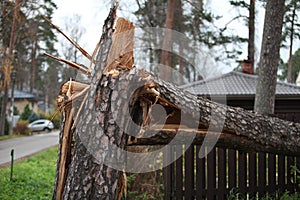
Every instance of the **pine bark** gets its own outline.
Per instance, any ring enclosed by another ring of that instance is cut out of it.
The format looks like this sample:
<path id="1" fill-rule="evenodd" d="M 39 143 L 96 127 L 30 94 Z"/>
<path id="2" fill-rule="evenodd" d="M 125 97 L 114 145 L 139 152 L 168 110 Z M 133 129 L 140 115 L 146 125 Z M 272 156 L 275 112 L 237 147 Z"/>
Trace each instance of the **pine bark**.
<path id="1" fill-rule="evenodd" d="M 285 0 L 268 0 L 267 2 L 263 34 L 261 54 L 260 56 L 259 73 L 258 71 L 259 76 L 256 89 L 255 106 L 255 111 L 264 114 L 274 114 L 275 98 L 275 94 L 277 79 L 277 72 L 280 56 L 279 52 L 280 52 L 281 37 L 283 24 L 283 19 L 285 8 Z"/>
<path id="2" fill-rule="evenodd" d="M 104 164 L 104 161 L 109 162 L 120 162 L 121 166 L 125 164 L 125 155 L 120 151 L 125 149 L 127 142 L 127 137 L 114 121 L 113 115 L 111 109 L 112 102 L 120 113 L 120 120 L 127 125 L 129 119 L 127 114 L 123 107 L 128 98 L 126 93 L 120 94 L 116 94 L 113 89 L 119 89 L 118 91 L 129 87 L 127 79 L 128 71 L 118 64 L 122 63 L 130 69 L 133 64 L 133 55 L 132 51 L 133 45 L 132 31 L 125 35 L 126 38 L 119 38 L 118 34 L 133 29 L 133 24 L 121 19 L 121 22 L 116 24 L 116 30 L 113 30 L 116 14 L 116 7 L 114 7 L 106 20 L 104 27 L 99 50 L 94 71 L 83 109 L 79 117 L 75 129 L 71 128 L 76 121 L 76 113 L 80 112 L 80 106 L 77 101 L 84 101 L 83 98 L 78 98 L 63 107 L 63 126 L 60 137 L 59 158 L 57 164 L 57 173 L 54 192 L 53 199 L 120 199 L 124 190 L 124 172 L 113 168 Z M 63 87 L 61 92 L 67 95 L 62 98 L 71 98 L 74 85 L 70 82 L 70 86 L 66 92 Z M 116 69 L 122 69 L 118 74 Z M 72 139 L 74 142 L 74 148 L 72 148 Z M 119 78 L 122 74 L 124 78 Z"/>
<path id="3" fill-rule="evenodd" d="M 249 34 L 248 51 L 248 59 L 249 61 L 252 65 L 252 72 L 254 72 L 255 56 L 255 0 L 250 0 L 249 18 Z"/>
<path id="4" fill-rule="evenodd" d="M 165 27 L 166 27 L 164 35 L 163 46 L 164 49 L 163 49 L 161 57 L 161 64 L 165 66 L 159 69 L 161 77 L 164 77 L 164 79 L 170 81 L 172 77 L 171 71 L 172 53 L 171 54 L 172 46 L 172 31 L 174 24 L 175 5 L 175 1 L 177 0 L 168 0 L 168 7 L 167 11 Z"/>
<path id="5" fill-rule="evenodd" d="M 180 130 L 188 136 L 190 132 L 196 134 L 193 144 L 201 144 L 206 136 L 210 134 L 217 136 L 220 132 L 208 130 L 211 125 L 222 126 L 221 133 L 216 146 L 238 149 L 249 152 L 269 152 L 290 155 L 300 155 L 300 124 L 261 114 L 239 108 L 227 106 L 213 102 L 205 98 L 195 96 L 189 93 L 183 91 L 175 86 L 161 80 L 144 72 L 138 71 L 136 76 L 145 77 L 152 80 L 150 83 L 145 82 L 146 85 L 155 85 L 160 95 L 162 100 L 158 100 L 158 104 L 163 105 L 172 115 L 166 121 L 162 129 L 155 129 L 155 127 L 151 129 L 145 128 L 144 135 L 149 135 L 158 131 L 158 133 L 149 138 L 141 137 L 130 143 L 130 145 L 164 145 L 169 143 Z M 200 124 L 196 131 L 192 126 L 193 122 Z M 184 137 L 179 143 L 184 143 L 185 139 Z M 200 118 L 197 117 L 200 112 Z M 184 121 L 181 119 L 189 119 Z M 225 119 L 223 124 L 222 119 Z M 214 116 L 212 118 L 212 112 Z"/>

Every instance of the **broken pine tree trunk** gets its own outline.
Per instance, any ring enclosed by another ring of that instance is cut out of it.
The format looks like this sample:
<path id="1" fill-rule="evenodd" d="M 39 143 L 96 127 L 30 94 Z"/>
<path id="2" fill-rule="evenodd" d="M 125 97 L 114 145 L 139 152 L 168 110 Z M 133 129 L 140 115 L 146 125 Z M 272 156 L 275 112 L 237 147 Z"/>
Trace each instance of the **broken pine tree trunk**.
<path id="1" fill-rule="evenodd" d="M 63 85 L 59 104 L 62 109 L 63 123 L 61 134 L 57 174 L 53 199 L 120 199 L 125 187 L 124 174 L 121 170 L 116 170 L 103 164 L 105 160 L 109 162 L 112 158 L 118 162 L 121 160 L 120 168 L 124 168 L 124 154 L 118 153 L 118 149 L 112 149 L 109 145 L 114 144 L 123 149 L 125 148 L 127 139 L 122 130 L 113 123 L 113 116 L 110 110 L 111 104 L 110 97 L 114 91 L 106 86 L 113 87 L 120 87 L 127 88 L 126 81 L 123 85 L 121 80 L 117 82 L 118 77 L 127 72 L 133 65 L 133 24 L 123 19 L 119 19 L 114 32 L 114 39 L 112 37 L 116 8 L 112 9 L 104 27 L 103 26 L 104 33 L 101 39 L 100 48 L 96 61 L 95 72 L 92 77 L 91 82 L 91 86 L 86 86 L 83 92 L 75 91 L 78 87 L 79 83 L 71 81 Z M 122 95 L 114 94 L 118 98 L 119 106 L 116 110 L 121 110 L 122 101 L 126 100 L 127 96 L 122 99 Z M 124 33 L 119 39 L 117 34 L 126 31 L 130 32 Z M 74 139 L 74 147 L 72 151 L 72 139 Z M 124 112 L 124 121 L 127 115 Z M 86 134 L 92 132 L 96 134 Z M 81 101 L 82 103 L 76 104 Z M 100 156 L 95 158 L 96 155 Z"/>
<path id="2" fill-rule="evenodd" d="M 274 118 L 249 112 L 242 109 L 229 107 L 186 93 L 175 86 L 160 79 L 141 69 L 134 68 L 133 51 L 133 40 L 134 28 L 132 24 L 124 19 L 119 19 L 114 30 L 116 6 L 111 11 L 105 23 L 94 70 L 91 74 L 91 81 L 90 86 L 70 81 L 63 86 L 61 92 L 62 98 L 60 103 L 63 119 L 57 169 L 57 174 L 53 199 L 120 199 L 126 188 L 126 179 L 124 173 L 128 168 L 126 164 L 126 146 L 137 144 L 167 144 L 180 132 L 181 136 L 177 143 L 185 143 L 185 139 L 193 135 L 194 143 L 201 144 L 207 135 L 211 135 L 218 139 L 217 145 L 246 150 L 273 152 L 292 155 L 300 155 L 300 124 L 289 122 Z M 166 110 L 166 118 L 163 124 L 152 123 L 159 122 L 153 108 L 157 105 Z M 210 128 L 211 125 L 219 126 L 221 121 L 221 130 Z M 135 140 L 128 140 L 128 135 L 135 136 Z M 150 137 L 143 137 L 152 132 L 156 132 Z M 211 118 L 213 112 L 215 117 Z"/>

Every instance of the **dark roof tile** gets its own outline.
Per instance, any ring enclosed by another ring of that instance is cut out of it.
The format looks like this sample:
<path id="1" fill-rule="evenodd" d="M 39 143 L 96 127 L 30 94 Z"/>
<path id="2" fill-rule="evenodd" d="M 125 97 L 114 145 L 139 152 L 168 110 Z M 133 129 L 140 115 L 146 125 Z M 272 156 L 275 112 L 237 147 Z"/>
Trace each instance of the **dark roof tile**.
<path id="1" fill-rule="evenodd" d="M 255 95 L 256 91 L 256 84 L 258 77 L 257 75 L 251 75 L 243 73 L 232 71 L 232 72 L 225 74 L 221 76 L 205 80 L 198 81 L 181 86 L 181 88 L 186 90 L 194 94 L 201 95 L 234 95 L 232 96 L 239 95 L 245 95 L 249 96 L 251 95 Z M 276 95 L 284 95 L 291 96 L 296 95 L 300 96 L 300 87 L 295 85 L 282 82 L 277 82 Z"/>
<path id="2" fill-rule="evenodd" d="M 41 98 L 33 94 L 26 92 L 16 89 L 14 91 L 14 98 L 17 99 L 25 99 L 38 100 Z M 9 89 L 8 93 L 8 97 L 11 98 L 11 89 Z"/>

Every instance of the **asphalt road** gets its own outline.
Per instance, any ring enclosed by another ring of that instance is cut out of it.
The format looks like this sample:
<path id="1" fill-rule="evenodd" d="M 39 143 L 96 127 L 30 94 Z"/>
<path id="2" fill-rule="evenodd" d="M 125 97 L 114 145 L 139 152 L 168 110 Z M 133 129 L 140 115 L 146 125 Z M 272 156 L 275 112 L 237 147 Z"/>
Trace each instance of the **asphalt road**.
<path id="1" fill-rule="evenodd" d="M 43 150 L 49 148 L 58 144 L 59 140 L 59 131 L 56 131 L 56 130 L 49 133 L 35 134 L 37 135 L 22 137 L 11 139 L 0 141 L 0 165 L 8 164 L 10 162 L 11 158 L 11 150 L 14 149 L 14 160 L 17 160 L 26 157 Z"/>

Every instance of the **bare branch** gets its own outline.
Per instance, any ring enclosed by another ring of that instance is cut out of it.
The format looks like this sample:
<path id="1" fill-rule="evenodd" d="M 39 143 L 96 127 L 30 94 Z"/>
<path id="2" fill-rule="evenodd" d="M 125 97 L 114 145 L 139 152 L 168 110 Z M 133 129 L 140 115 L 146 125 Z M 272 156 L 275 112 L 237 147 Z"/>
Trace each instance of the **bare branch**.
<path id="1" fill-rule="evenodd" d="M 90 55 L 72 39 L 67 36 L 61 29 L 60 31 L 60 28 L 52 23 L 49 19 L 44 16 L 42 17 L 54 28 L 60 33 L 73 45 L 86 57 L 91 61 L 92 61 L 92 56 Z"/>
<path id="2" fill-rule="evenodd" d="M 70 61 L 63 58 L 58 57 L 51 55 L 47 53 L 45 53 L 43 54 L 49 57 L 58 61 L 59 61 L 63 62 L 67 64 L 71 67 L 76 69 L 76 70 L 80 71 L 85 74 L 89 77 L 91 76 L 91 73 L 88 68 L 84 66 Z"/>

